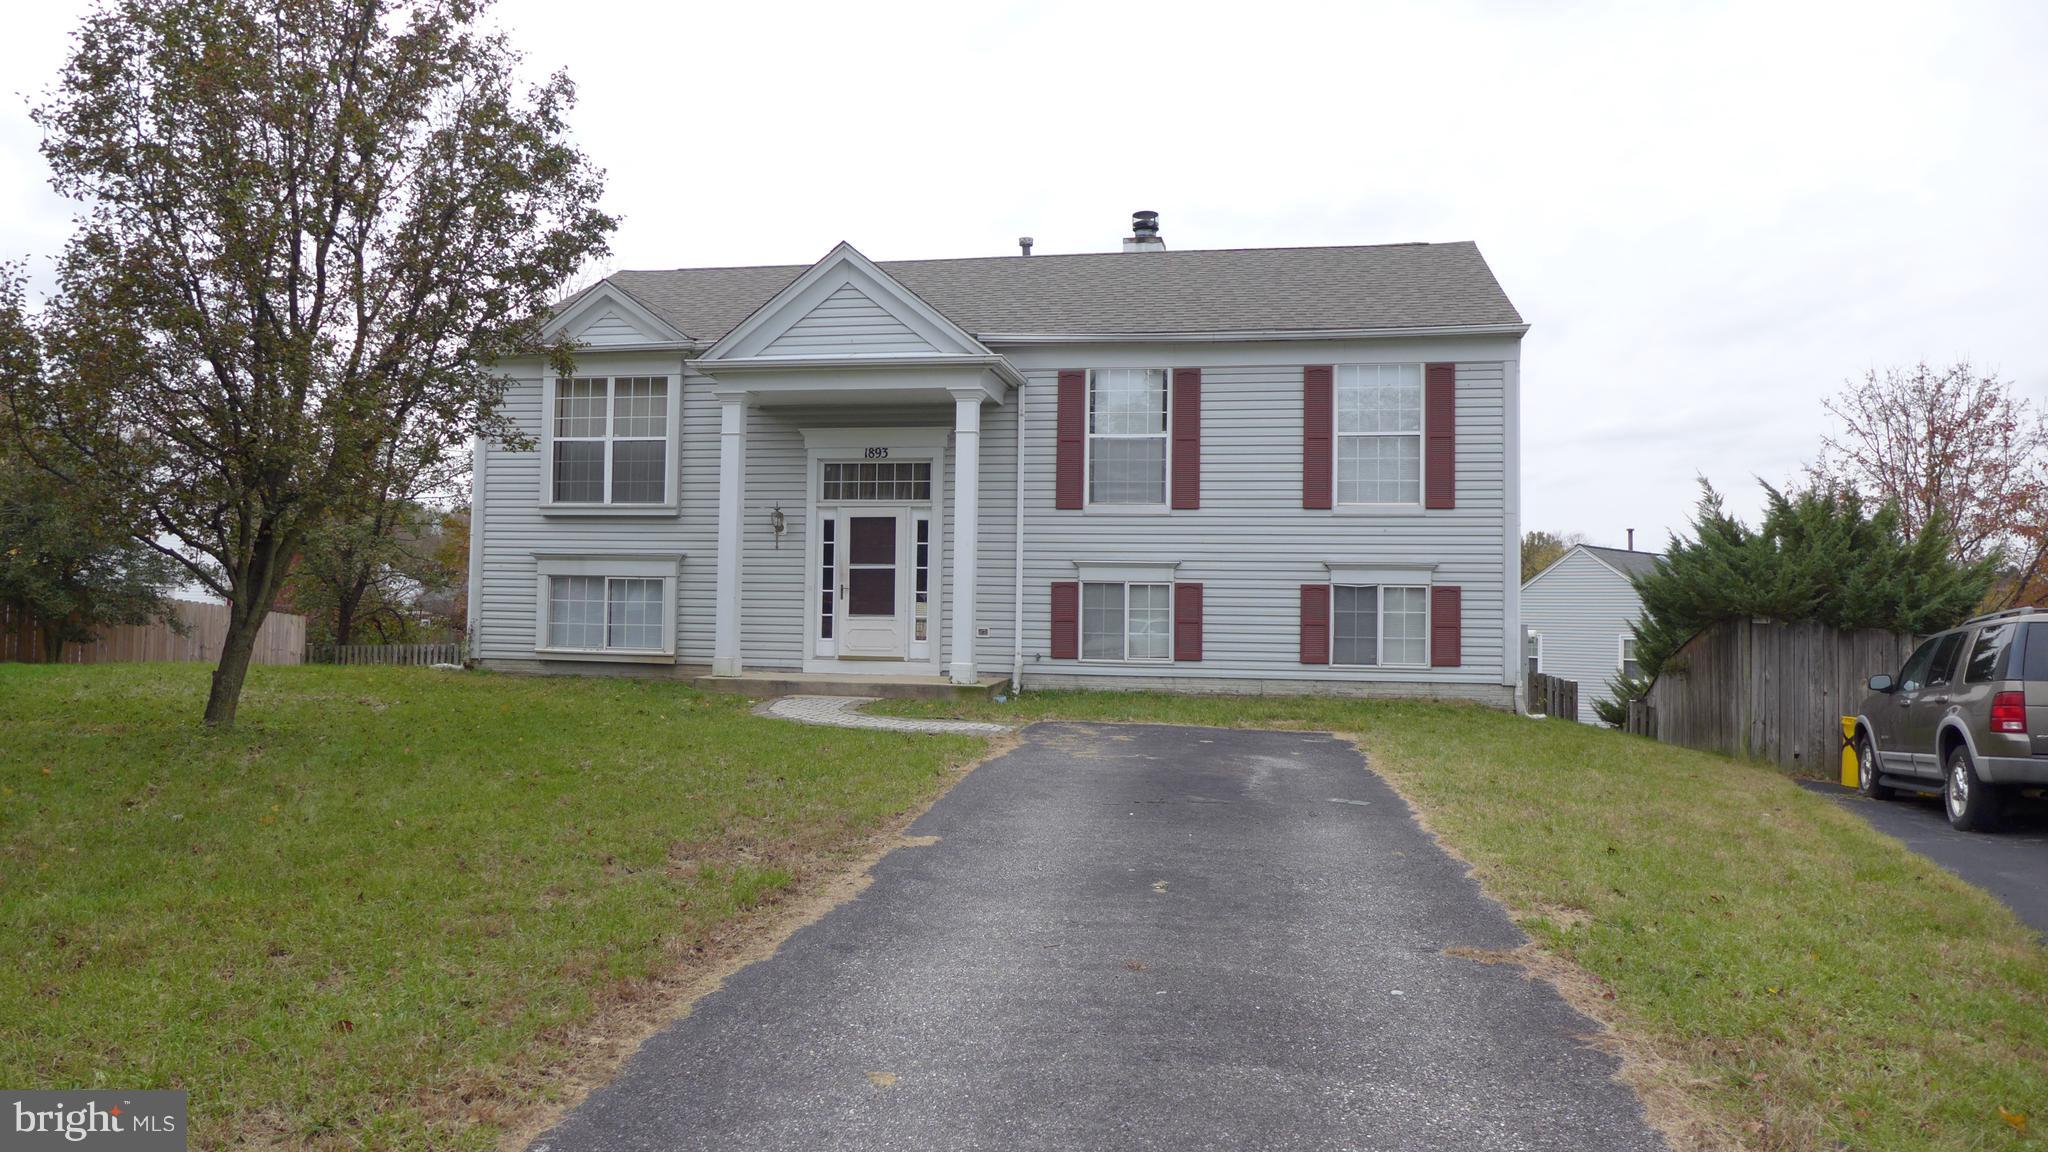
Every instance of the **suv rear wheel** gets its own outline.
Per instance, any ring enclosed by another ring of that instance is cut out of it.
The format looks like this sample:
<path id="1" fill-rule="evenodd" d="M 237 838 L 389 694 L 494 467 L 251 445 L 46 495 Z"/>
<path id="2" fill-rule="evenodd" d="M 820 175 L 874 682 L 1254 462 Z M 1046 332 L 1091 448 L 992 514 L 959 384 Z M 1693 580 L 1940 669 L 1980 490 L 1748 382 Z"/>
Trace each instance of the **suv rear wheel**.
<path id="1" fill-rule="evenodd" d="M 1952 827 L 1962 831 L 1984 832 L 1995 826 L 1999 812 L 2001 796 L 1994 786 L 1976 778 L 1973 763 L 1966 747 L 1959 745 L 1949 755 L 1943 791 L 1944 807 Z"/>
<path id="2" fill-rule="evenodd" d="M 1878 800 L 1888 800 L 1894 797 L 1894 791 L 1879 782 L 1880 763 L 1868 733 L 1857 736 L 1855 748 L 1858 764 L 1858 792 L 1866 797 Z"/>

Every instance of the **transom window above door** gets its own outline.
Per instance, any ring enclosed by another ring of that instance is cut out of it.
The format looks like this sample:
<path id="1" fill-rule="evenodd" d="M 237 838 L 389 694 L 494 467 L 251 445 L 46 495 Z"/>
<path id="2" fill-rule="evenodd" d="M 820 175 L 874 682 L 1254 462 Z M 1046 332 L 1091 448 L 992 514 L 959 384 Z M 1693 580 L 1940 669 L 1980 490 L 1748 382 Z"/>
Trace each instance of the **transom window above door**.
<path id="1" fill-rule="evenodd" d="M 1340 365 L 1335 368 L 1337 502 L 1341 504 L 1420 504 L 1422 496 L 1423 368 L 1420 364 Z"/>
<path id="2" fill-rule="evenodd" d="M 671 428 L 669 378 L 664 376 L 568 377 L 555 381 L 551 421 L 550 502 L 559 505 L 662 505 L 670 502 L 669 448 Z"/>
<path id="3" fill-rule="evenodd" d="M 1094 505 L 1165 506 L 1167 499 L 1168 443 L 1168 372 L 1163 369 L 1095 369 L 1088 375 L 1087 502 Z"/>
<path id="4" fill-rule="evenodd" d="M 827 501 L 930 501 L 932 497 L 931 466 L 930 462 L 825 462 L 823 466 L 820 499 Z"/>

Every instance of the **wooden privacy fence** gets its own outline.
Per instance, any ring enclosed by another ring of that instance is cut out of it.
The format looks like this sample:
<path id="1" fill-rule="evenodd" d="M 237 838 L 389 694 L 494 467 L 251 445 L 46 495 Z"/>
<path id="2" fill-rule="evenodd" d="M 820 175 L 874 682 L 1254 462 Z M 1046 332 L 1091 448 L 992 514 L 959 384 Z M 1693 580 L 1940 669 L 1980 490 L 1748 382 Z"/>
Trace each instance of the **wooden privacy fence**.
<path id="1" fill-rule="evenodd" d="M 1821 624 L 1732 621 L 1718 624 L 1696 636 L 1669 659 L 1645 699 L 1630 706 L 1628 731 L 1687 747 L 1773 761 L 1784 766 L 1832 772 L 1841 747 L 1840 716 L 1855 714 L 1867 693 L 1867 678 L 1882 671 L 1895 674 L 1914 645 L 1913 636 L 1877 630 L 1842 632 Z"/>
<path id="2" fill-rule="evenodd" d="M 1579 718 L 1579 687 L 1578 682 L 1536 672 L 1530 678 L 1528 688 L 1528 712 L 1575 721 Z"/>
<path id="3" fill-rule="evenodd" d="M 64 644 L 60 661 L 69 664 L 152 661 L 217 662 L 226 634 L 230 614 L 227 605 L 180 600 L 173 602 L 173 616 L 186 627 L 186 634 L 180 636 L 165 619 L 145 625 L 102 628 L 99 639 L 89 644 Z M 259 629 L 251 661 L 257 664 L 299 664 L 304 656 L 306 620 L 300 615 L 272 612 Z M 47 656 L 36 620 L 0 606 L 0 661 L 40 662 Z"/>
<path id="4" fill-rule="evenodd" d="M 463 664 L 467 654 L 467 645 L 462 642 L 418 644 L 311 645 L 306 648 L 306 663 L 317 664 L 427 666 L 438 664 Z"/>

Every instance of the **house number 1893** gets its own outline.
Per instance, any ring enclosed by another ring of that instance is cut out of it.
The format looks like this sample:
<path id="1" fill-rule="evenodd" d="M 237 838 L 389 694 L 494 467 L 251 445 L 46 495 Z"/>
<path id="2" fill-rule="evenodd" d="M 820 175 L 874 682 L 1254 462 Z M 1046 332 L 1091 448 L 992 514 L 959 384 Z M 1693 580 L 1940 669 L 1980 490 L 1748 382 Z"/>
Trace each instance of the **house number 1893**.
<path id="1" fill-rule="evenodd" d="M 870 459 L 884 459 L 889 456 L 890 450 L 888 447 L 867 447 L 865 450 L 865 458 Z"/>

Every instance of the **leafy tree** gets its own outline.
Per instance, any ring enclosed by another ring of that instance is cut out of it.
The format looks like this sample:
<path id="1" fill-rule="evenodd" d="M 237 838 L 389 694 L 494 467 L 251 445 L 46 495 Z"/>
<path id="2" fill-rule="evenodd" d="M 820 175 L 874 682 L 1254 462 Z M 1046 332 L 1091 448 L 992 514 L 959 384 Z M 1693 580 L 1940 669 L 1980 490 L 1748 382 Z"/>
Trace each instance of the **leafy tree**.
<path id="1" fill-rule="evenodd" d="M 365 632 L 381 643 L 406 642 L 415 636 L 428 599 L 442 597 L 466 576 L 467 554 L 463 553 L 460 566 L 449 571 L 439 549 L 445 514 L 427 500 L 459 491 L 467 457 L 447 455 L 412 466 L 384 468 L 387 487 L 310 530 L 290 571 L 283 597 L 308 620 L 310 639 L 342 645 L 364 642 Z"/>
<path id="2" fill-rule="evenodd" d="M 39 628 L 45 660 L 59 662 L 67 644 L 93 642 L 107 625 L 142 624 L 168 616 L 177 570 L 167 559 L 137 541 L 132 534 L 132 511 L 96 488 L 64 483 L 33 463 L 10 408 L 0 401 L 0 603 Z M 21 301 L 19 272 L 11 268 L 0 268 L 0 373 L 34 373 L 38 352 Z"/>
<path id="3" fill-rule="evenodd" d="M 1543 530 L 1532 530 L 1524 534 L 1521 547 L 1521 581 L 1525 583 L 1566 554 L 1571 548 L 1587 542 L 1584 533 L 1558 534 Z"/>
<path id="4" fill-rule="evenodd" d="M 1897 506 L 1901 528 L 1908 538 L 1916 538 L 1938 521 L 1947 524 L 1952 557 L 1966 566 L 2002 550 L 2007 558 L 1990 608 L 2043 597 L 2044 562 L 2048 562 L 2048 419 L 1994 373 L 1980 374 L 1965 362 L 1938 370 L 1923 362 L 1911 368 L 1869 372 L 1825 404 L 1840 430 L 1823 440 L 1824 457 L 1808 471 L 1819 484 L 1852 486 L 1874 504 L 1889 502 Z"/>
<path id="5" fill-rule="evenodd" d="M 1911 633 L 1939 631 L 1969 616 L 1996 578 L 1998 552 L 1970 563 L 1957 563 L 1945 520 L 1937 514 L 1909 538 L 1896 505 L 1887 502 L 1872 513 L 1853 487 L 1821 484 L 1787 494 L 1765 483 L 1766 510 L 1760 527 L 1752 530 L 1726 511 L 1720 495 L 1704 480 L 1689 539 L 1674 537 L 1651 571 L 1632 580 L 1644 604 L 1644 615 L 1633 627 L 1641 679 L 1618 678 L 1610 685 L 1616 703 L 1596 710 L 1604 721 L 1619 724 L 1628 700 L 1641 697 L 1672 655 L 1697 633 L 1720 621 L 1759 618 L 1788 622 L 1818 621 L 1843 630 L 1878 628 Z"/>
<path id="6" fill-rule="evenodd" d="M 47 370 L 0 378 L 25 420 L 147 511 L 139 535 L 229 602 L 231 620 L 204 714 L 209 724 L 232 724 L 257 631 L 309 535 L 322 524 L 361 515 L 367 496 L 390 490 L 388 469 L 437 458 L 480 436 L 524 448 L 530 443 L 500 411 L 507 382 L 490 365 L 510 357 L 543 355 L 566 370 L 568 348 L 546 343 L 543 325 L 553 288 L 605 249 L 615 221 L 597 208 L 603 177 L 566 138 L 574 87 L 561 73 L 528 88 L 514 78 L 520 59 L 502 36 L 477 27 L 485 3 L 441 0 L 103 0 L 82 24 L 55 92 L 35 113 L 56 189 L 85 204 L 40 326 Z"/>

